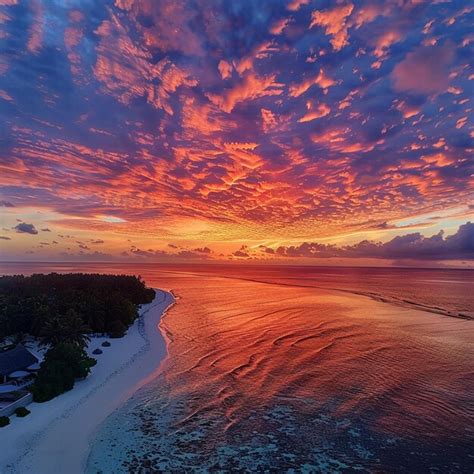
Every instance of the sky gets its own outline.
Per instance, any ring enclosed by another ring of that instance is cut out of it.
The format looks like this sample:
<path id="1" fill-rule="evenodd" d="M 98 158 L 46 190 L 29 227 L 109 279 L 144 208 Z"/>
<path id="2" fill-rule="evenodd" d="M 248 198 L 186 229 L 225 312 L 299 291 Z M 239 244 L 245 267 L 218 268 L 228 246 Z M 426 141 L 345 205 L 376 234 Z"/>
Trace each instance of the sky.
<path id="1" fill-rule="evenodd" d="M 381 1 L 237 0 L 107 0 L 0 0 L 0 260 L 94 260 L 188 262 L 239 261 L 329 264 L 433 265 L 474 267 L 474 133 L 472 125 L 473 83 L 474 7 L 471 2 L 406 0 Z"/>

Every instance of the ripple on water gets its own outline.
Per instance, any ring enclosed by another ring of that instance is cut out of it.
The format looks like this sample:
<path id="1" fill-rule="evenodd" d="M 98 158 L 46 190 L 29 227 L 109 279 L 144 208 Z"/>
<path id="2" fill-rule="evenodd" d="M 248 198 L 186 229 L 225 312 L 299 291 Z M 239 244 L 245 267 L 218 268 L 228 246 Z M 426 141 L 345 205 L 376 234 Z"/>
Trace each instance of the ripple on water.
<path id="1" fill-rule="evenodd" d="M 107 420 L 95 441 L 88 465 L 88 472 L 135 472 L 141 467 L 146 470 L 292 470 L 343 472 L 347 470 L 417 472 L 470 472 L 474 467 L 470 446 L 473 441 L 474 387 L 471 364 L 474 355 L 473 346 L 456 339 L 456 328 L 466 332 L 465 321 L 449 322 L 449 340 L 439 336 L 448 323 L 436 315 L 422 325 L 411 312 L 360 298 L 340 296 L 309 288 L 286 287 L 210 277 L 168 277 L 161 284 L 176 288 L 181 298 L 178 305 L 168 313 L 163 324 L 172 337 L 169 357 L 160 377 L 145 387 L 128 403 Z"/>

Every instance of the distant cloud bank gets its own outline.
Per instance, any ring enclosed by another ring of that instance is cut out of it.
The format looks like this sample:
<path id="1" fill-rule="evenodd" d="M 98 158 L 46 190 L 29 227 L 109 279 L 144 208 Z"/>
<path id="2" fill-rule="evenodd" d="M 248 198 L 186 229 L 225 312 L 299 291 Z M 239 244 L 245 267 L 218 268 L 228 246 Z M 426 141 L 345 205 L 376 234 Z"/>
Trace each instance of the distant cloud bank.
<path id="1" fill-rule="evenodd" d="M 457 232 L 451 236 L 445 237 L 443 231 L 430 237 L 426 237 L 419 233 L 412 233 L 402 236 L 398 236 L 385 243 L 375 242 L 365 240 L 353 245 L 339 247 L 331 244 L 309 243 L 304 243 L 298 246 L 280 246 L 275 251 L 276 255 L 288 257 L 304 257 L 317 258 L 340 257 L 398 259 L 407 259 L 454 260 L 463 259 L 470 260 L 474 259 L 474 223 L 469 222 L 460 226 Z"/>

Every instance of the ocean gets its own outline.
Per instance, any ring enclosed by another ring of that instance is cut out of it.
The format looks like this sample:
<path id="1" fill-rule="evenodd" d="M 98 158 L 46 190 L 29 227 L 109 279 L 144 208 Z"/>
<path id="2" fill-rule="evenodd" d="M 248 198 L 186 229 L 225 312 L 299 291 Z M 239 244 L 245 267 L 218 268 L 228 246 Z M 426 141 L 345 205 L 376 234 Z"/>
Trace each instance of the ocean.
<path id="1" fill-rule="evenodd" d="M 468 270 L 377 268 L 189 265 L 45 264 L 2 264 L 2 273 L 65 272 L 74 271 L 140 274 L 149 285 L 174 291 L 177 303 L 163 318 L 160 326 L 168 341 L 168 355 L 160 374 L 106 420 L 96 435 L 88 461 L 88 473 L 174 471 L 227 472 L 231 471 L 282 472 L 474 472 L 474 295 L 474 272 Z"/>

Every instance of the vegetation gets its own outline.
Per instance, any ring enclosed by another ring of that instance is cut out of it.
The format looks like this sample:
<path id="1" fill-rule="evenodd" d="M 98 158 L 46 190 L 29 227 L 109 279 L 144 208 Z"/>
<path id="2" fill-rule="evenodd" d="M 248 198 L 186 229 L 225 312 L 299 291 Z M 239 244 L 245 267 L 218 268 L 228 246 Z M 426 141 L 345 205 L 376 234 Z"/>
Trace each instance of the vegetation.
<path id="1" fill-rule="evenodd" d="M 87 340 L 87 334 L 94 333 L 109 334 L 114 337 L 122 337 L 138 315 L 138 305 L 150 303 L 154 298 L 155 294 L 154 290 L 146 287 L 144 281 L 139 277 L 120 275 L 80 274 L 62 274 L 52 273 L 47 275 L 38 274 L 27 277 L 21 275 L 0 277 L 0 340 L 7 336 L 14 337 L 19 343 L 27 333 L 39 339 L 46 344 L 55 344 L 65 338 L 70 342 L 75 342 L 70 339 L 79 336 L 78 344 L 83 347 Z"/>
<path id="2" fill-rule="evenodd" d="M 17 417 L 25 417 L 31 413 L 26 407 L 19 407 L 15 409 L 15 413 Z"/>
<path id="3" fill-rule="evenodd" d="M 9 417 L 5 416 L 0 416 L 0 427 L 4 427 L 10 424 L 10 420 Z"/>
<path id="4" fill-rule="evenodd" d="M 76 379 L 84 378 L 89 374 L 91 367 L 96 364 L 96 360 L 87 356 L 83 348 L 76 344 L 69 342 L 62 342 L 51 348 L 47 353 L 36 378 L 31 390 L 35 401 L 40 402 L 47 401 L 62 393 L 72 389 Z"/>
<path id="5" fill-rule="evenodd" d="M 0 340 L 8 336 L 19 343 L 27 333 L 39 339 L 40 343 L 49 347 L 31 390 L 35 401 L 40 402 L 49 400 L 60 394 L 73 388 L 76 379 L 86 377 L 97 361 L 88 356 L 84 349 L 90 340 L 89 334 L 99 333 L 107 334 L 111 337 L 123 337 L 128 327 L 137 319 L 139 305 L 150 303 L 155 298 L 155 290 L 146 287 L 141 277 L 118 275 L 80 274 L 69 274 L 63 275 L 52 273 L 47 275 L 38 274 L 27 277 L 21 275 L 0 277 Z"/>

